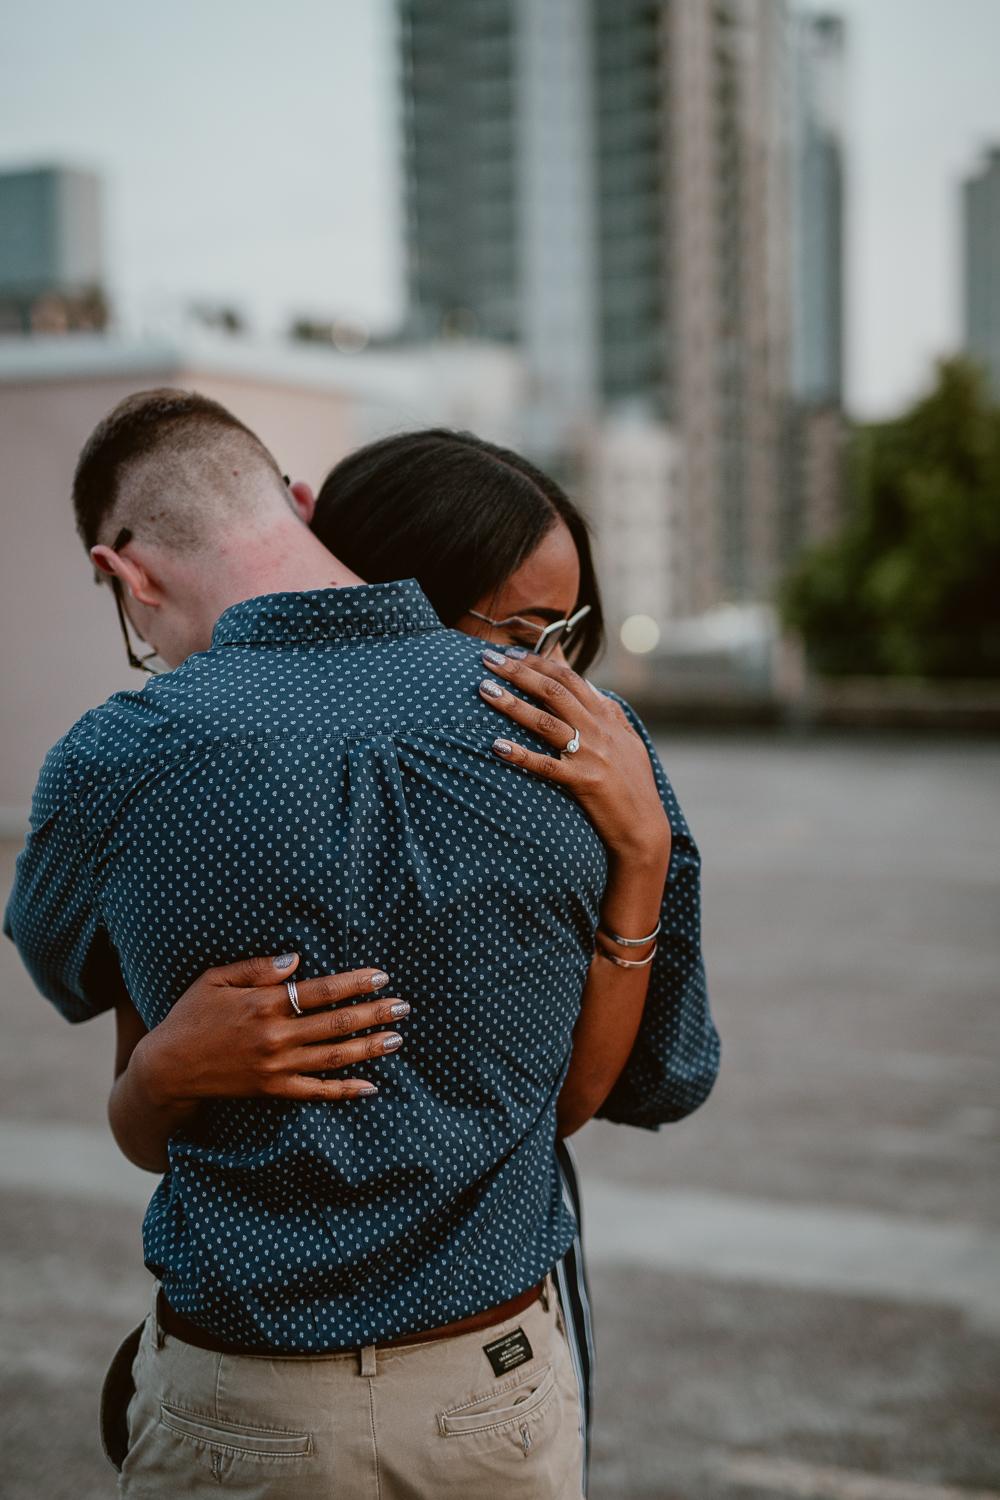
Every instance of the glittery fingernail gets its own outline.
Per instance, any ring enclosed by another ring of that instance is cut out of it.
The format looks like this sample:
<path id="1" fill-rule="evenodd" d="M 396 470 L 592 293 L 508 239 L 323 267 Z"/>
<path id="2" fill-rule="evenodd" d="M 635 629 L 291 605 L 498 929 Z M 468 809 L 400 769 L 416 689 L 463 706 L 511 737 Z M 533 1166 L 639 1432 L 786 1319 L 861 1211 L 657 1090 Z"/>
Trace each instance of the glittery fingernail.
<path id="1" fill-rule="evenodd" d="M 484 695 L 494 699 L 501 699 L 503 696 L 503 690 L 496 684 L 488 680 L 480 683 L 480 690 Z"/>
<path id="2" fill-rule="evenodd" d="M 382 987 L 388 983 L 389 976 L 385 973 L 381 972 L 377 972 L 372 974 L 370 981 L 371 988 L 376 989 Z"/>
<path id="3" fill-rule="evenodd" d="M 493 742 L 493 750 L 499 754 L 506 756 L 510 755 L 512 751 L 512 747 L 511 743 L 503 739 L 498 739 Z"/>
<path id="4" fill-rule="evenodd" d="M 485 649 L 482 654 L 482 659 L 492 665 L 504 666 L 507 665 L 507 658 L 499 653 L 491 649 Z"/>
<path id="5" fill-rule="evenodd" d="M 524 648 L 516 646 L 512 646 L 505 649 L 505 656 L 510 659 L 517 660 L 522 660 L 530 653 Z"/>
<path id="6" fill-rule="evenodd" d="M 273 963 L 274 967 L 280 971 L 290 968 L 296 961 L 298 955 L 294 953 L 290 953 L 274 958 Z"/>
<path id="7" fill-rule="evenodd" d="M 370 1086 L 359 1091 L 357 1097 L 363 1098 L 377 1095 L 378 1091 L 376 1087 Z"/>
<path id="8" fill-rule="evenodd" d="M 392 1017 L 397 1018 L 405 1016 L 410 1013 L 410 1006 L 408 1002 L 401 1001 L 394 1003 L 391 1007 L 391 1013 Z"/>
<path id="9" fill-rule="evenodd" d="M 394 1051 L 402 1045 L 402 1037 L 393 1034 L 385 1037 L 382 1046 L 383 1052 L 387 1052 Z"/>

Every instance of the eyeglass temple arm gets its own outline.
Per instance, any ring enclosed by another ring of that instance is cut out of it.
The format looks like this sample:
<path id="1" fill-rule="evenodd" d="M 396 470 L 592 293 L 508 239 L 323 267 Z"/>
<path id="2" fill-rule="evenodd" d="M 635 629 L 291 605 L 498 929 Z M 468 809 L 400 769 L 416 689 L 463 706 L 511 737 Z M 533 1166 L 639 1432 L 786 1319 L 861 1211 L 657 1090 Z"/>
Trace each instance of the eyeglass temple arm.
<path id="1" fill-rule="evenodd" d="M 143 659 L 137 657 L 132 647 L 129 635 L 123 606 L 120 582 L 116 575 L 112 577 L 112 588 L 123 638 L 126 647 L 129 664 L 132 668 L 156 675 Z M 152 651 L 150 657 L 155 656 L 156 652 Z"/>
<path id="2" fill-rule="evenodd" d="M 147 665 L 148 661 L 157 654 L 154 649 L 146 659 L 138 658 L 133 649 L 128 630 L 123 604 L 120 581 L 117 575 L 112 574 L 111 582 L 121 629 L 126 648 L 129 665 L 134 669 L 143 671 L 151 675 L 157 675 L 154 670 Z M 118 553 L 131 540 L 133 534 L 129 528 L 123 527 L 117 535 L 111 549 L 114 553 Z"/>

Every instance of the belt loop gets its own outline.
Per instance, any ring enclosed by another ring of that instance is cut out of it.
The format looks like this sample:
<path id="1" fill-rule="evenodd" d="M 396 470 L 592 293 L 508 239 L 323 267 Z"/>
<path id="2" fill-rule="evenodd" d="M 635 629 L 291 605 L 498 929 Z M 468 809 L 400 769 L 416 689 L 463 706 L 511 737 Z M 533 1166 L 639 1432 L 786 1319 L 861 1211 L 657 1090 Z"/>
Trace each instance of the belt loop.
<path id="1" fill-rule="evenodd" d="M 360 1376 L 368 1378 L 375 1377 L 377 1373 L 376 1358 L 376 1349 L 374 1345 L 360 1349 Z"/>
<path id="2" fill-rule="evenodd" d="M 543 1310 L 547 1313 L 550 1308 L 551 1280 L 551 1274 L 548 1274 L 541 1285 L 540 1295 L 539 1299 L 542 1304 Z"/>
<path id="3" fill-rule="evenodd" d="M 164 1339 L 164 1333 L 159 1318 L 159 1299 L 162 1292 L 162 1285 L 159 1281 L 155 1281 L 153 1286 L 150 1317 L 154 1348 L 158 1350 L 162 1348 Z"/>

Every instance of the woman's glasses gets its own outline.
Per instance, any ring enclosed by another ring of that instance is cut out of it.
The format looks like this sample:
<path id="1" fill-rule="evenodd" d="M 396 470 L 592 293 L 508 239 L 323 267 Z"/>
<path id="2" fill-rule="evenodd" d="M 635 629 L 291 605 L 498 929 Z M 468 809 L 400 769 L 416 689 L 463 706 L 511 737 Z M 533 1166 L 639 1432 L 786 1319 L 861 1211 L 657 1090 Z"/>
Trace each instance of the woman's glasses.
<path id="1" fill-rule="evenodd" d="M 567 619 L 558 620 L 544 626 L 520 616 L 513 616 L 503 620 L 494 620 L 474 610 L 468 610 L 469 615 L 497 629 L 512 627 L 518 627 L 523 633 L 523 638 L 517 642 L 541 657 L 550 657 L 560 646 L 566 654 L 579 639 L 581 627 L 591 611 L 592 606 L 586 605 Z"/>

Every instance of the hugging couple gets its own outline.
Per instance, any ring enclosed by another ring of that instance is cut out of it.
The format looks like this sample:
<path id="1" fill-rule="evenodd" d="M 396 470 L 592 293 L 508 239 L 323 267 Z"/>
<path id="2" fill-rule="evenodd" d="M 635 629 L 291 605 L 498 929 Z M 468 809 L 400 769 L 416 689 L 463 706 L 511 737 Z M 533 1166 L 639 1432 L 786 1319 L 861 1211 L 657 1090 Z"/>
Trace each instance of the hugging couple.
<path id="1" fill-rule="evenodd" d="M 182 1494 L 389 1500 L 578 1497 L 583 1490 L 591 1365 L 576 1183 L 566 1139 L 592 1116 L 650 1129 L 687 1115 L 708 1096 L 719 1064 L 700 951 L 698 854 L 648 735 L 632 711 L 583 677 L 602 642 L 601 608 L 585 522 L 558 485 L 519 456 L 468 435 L 433 430 L 391 437 L 348 456 L 318 493 L 285 479 L 259 439 L 222 407 L 198 395 L 165 388 L 128 397 L 97 426 L 79 458 L 73 492 L 78 528 L 93 562 L 114 590 L 132 664 L 131 627 L 171 670 L 87 713 L 46 758 L 6 923 L 38 988 L 74 1023 L 115 1007 L 118 1043 L 109 1118 L 123 1152 L 161 1178 L 144 1220 L 145 1262 L 156 1277 L 151 1314 L 121 1347 L 105 1380 L 101 1428 L 124 1495 L 159 1500 Z"/>

